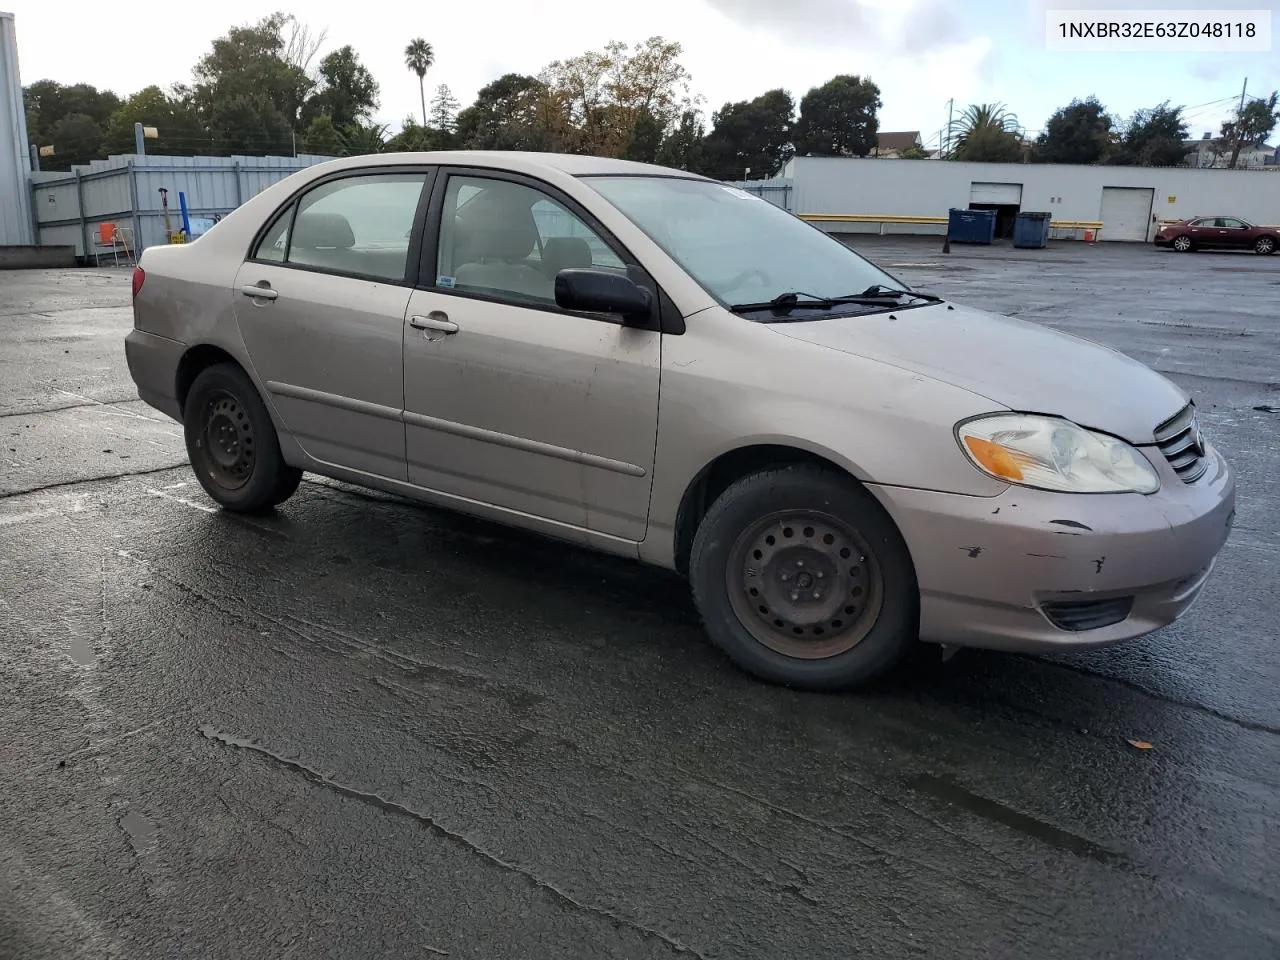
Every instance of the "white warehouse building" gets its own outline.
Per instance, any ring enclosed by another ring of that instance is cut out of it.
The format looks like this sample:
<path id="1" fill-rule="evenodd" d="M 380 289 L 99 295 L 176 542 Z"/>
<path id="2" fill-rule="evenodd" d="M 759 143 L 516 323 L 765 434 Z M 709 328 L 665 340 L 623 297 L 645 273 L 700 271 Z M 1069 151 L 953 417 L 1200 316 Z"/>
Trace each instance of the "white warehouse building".
<path id="1" fill-rule="evenodd" d="M 1240 170 L 1037 164 L 972 163 L 947 161 L 824 157 L 797 157 L 790 160 L 777 180 L 747 182 L 743 186 L 832 232 L 944 234 L 949 209 L 995 209 L 1006 236 L 1014 215 L 1020 211 L 1049 212 L 1056 228 L 1080 235 L 1086 228 L 1101 241 L 1149 241 L 1161 222 L 1208 215 L 1236 216 L 1257 224 L 1280 224 L 1280 167 Z"/>

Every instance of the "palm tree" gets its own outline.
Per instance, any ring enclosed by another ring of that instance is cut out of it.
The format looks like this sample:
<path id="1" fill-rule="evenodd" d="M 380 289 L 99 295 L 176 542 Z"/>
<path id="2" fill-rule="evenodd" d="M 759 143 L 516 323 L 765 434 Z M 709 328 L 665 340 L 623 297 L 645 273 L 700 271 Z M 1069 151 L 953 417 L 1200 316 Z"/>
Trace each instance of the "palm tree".
<path id="1" fill-rule="evenodd" d="M 985 140 L 990 139 L 993 134 L 1009 134 L 1016 137 L 1022 132 L 1017 117 L 1006 109 L 1003 103 L 971 104 L 950 126 L 951 152 L 963 154 L 965 145 L 972 139 Z"/>
<path id="2" fill-rule="evenodd" d="M 406 67 L 416 74 L 419 80 L 420 88 L 420 97 L 422 104 L 423 122 L 424 128 L 427 123 L 427 112 L 425 102 L 425 95 L 424 80 L 427 70 L 434 65 L 434 53 L 431 44 L 421 37 L 411 41 L 405 49 L 405 59 Z"/>

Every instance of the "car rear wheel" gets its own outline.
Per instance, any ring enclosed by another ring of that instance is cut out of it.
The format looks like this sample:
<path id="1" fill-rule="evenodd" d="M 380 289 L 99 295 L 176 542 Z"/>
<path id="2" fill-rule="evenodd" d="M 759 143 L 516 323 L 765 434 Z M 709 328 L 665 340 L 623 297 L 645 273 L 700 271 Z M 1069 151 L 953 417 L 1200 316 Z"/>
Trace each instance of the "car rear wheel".
<path id="1" fill-rule="evenodd" d="M 303 471 L 286 464 L 281 453 L 278 438 L 267 410 L 251 380 L 239 366 L 223 362 L 209 367 L 197 376 L 189 392 L 184 410 L 184 431 L 189 458 L 197 478 L 208 495 L 226 509 L 244 513 L 265 512 L 288 499 L 297 490 Z"/>
<path id="2" fill-rule="evenodd" d="M 1183 235 L 1175 238 L 1172 242 L 1172 248 L 1178 252 L 1187 252 L 1191 250 L 1193 245 L 1190 236 Z"/>
<path id="3" fill-rule="evenodd" d="M 1274 253 L 1277 248 L 1276 240 L 1272 237 L 1265 236 L 1257 239 L 1254 244 L 1254 250 L 1257 254 L 1264 255 L 1269 255 Z"/>
<path id="4" fill-rule="evenodd" d="M 870 682 L 898 664 L 918 643 L 918 591 L 908 550 L 891 519 L 875 499 L 859 485 L 836 470 L 810 465 L 791 465 L 755 473 L 736 482 L 715 501 L 697 530 L 690 559 L 690 576 L 694 597 L 710 639 L 739 666 L 764 680 L 817 691 L 847 689 Z"/>

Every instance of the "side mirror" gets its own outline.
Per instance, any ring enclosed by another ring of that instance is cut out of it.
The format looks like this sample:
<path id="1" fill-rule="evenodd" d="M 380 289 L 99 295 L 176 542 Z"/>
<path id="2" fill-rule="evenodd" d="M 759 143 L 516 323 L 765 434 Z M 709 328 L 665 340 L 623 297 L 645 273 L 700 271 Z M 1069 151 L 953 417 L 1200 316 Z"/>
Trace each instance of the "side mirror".
<path id="1" fill-rule="evenodd" d="M 587 312 L 620 314 L 627 326 L 641 326 L 646 324 L 652 316 L 653 298 L 649 291 L 628 278 L 608 271 L 590 268 L 567 268 L 558 272 L 555 279 L 555 298 L 557 305 L 567 310 Z"/>

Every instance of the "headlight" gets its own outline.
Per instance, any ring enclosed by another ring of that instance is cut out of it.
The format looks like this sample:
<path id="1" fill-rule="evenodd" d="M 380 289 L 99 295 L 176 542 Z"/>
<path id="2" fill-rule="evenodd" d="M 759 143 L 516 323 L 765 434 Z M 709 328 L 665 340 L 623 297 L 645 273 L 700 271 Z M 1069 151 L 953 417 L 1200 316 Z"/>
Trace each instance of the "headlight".
<path id="1" fill-rule="evenodd" d="M 1065 419 L 1014 414 L 999 414 L 962 423 L 956 430 L 960 445 L 973 463 L 986 474 L 1010 483 L 1047 490 L 1077 493 L 1152 493 L 1159 489 L 1159 476 L 1140 451 L 1123 441 L 1085 429 Z"/>

